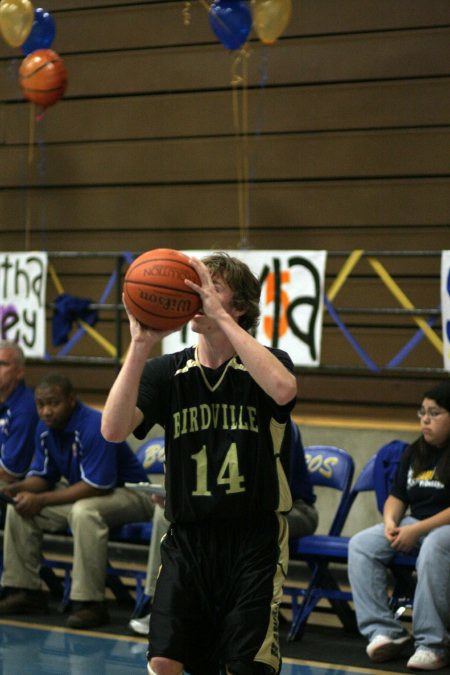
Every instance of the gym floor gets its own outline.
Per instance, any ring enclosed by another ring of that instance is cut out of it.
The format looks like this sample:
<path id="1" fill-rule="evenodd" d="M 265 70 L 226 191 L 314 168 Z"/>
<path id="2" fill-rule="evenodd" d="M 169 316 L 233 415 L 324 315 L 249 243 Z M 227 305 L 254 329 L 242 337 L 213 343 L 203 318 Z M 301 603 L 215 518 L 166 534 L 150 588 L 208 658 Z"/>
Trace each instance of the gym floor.
<path id="1" fill-rule="evenodd" d="M 2 675 L 119 675 L 144 675 L 146 671 L 146 639 L 137 637 L 97 632 L 74 631 L 60 626 L 48 626 L 38 623 L 30 623 L 30 617 L 26 622 L 19 620 L 0 620 L 0 671 Z M 282 675 L 344 675 L 348 673 L 368 673 L 381 674 L 387 671 L 360 667 L 339 665 L 326 662 L 329 650 L 334 651 L 333 646 L 324 642 L 322 655 L 324 662 L 285 657 L 283 662 Z M 396 672 L 391 670 L 391 675 Z"/>

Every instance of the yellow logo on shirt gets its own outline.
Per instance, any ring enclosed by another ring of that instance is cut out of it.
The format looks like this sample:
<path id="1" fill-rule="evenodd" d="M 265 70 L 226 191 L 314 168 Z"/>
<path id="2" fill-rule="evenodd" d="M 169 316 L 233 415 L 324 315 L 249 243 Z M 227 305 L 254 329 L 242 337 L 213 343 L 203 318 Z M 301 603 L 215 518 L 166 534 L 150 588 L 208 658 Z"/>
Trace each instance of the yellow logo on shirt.
<path id="1" fill-rule="evenodd" d="M 433 479 L 434 478 L 435 470 L 434 469 L 430 470 L 422 471 L 421 473 L 413 477 L 417 480 L 421 480 L 428 481 Z"/>

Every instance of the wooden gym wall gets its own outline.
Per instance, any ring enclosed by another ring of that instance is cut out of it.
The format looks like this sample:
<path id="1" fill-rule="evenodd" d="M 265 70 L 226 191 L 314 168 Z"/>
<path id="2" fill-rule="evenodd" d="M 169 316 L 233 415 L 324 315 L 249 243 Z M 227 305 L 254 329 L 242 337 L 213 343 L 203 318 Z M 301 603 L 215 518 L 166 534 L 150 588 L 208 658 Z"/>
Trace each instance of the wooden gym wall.
<path id="1" fill-rule="evenodd" d="M 450 3 L 446 0 L 293 0 L 293 16 L 284 34 L 269 48 L 251 34 L 247 86 L 237 85 L 241 107 L 243 92 L 248 94 L 248 232 L 237 207 L 242 188 L 237 175 L 237 156 L 244 146 L 236 131 L 231 82 L 236 53 L 230 53 L 212 34 L 202 2 L 192 1 L 190 26 L 183 25 L 184 1 L 80 0 L 47 0 L 45 7 L 55 18 L 57 33 L 53 47 L 65 61 L 69 80 L 66 95 L 35 124 L 17 83 L 17 73 L 23 54 L 0 41 L 0 241 L 1 251 L 41 250 L 91 252 L 140 252 L 154 247 L 239 249 L 244 233 L 251 248 L 325 249 L 331 252 L 372 251 L 436 251 L 449 248 L 450 176 Z M 409 413 L 424 389 L 442 367 L 442 358 L 427 339 L 405 361 L 405 371 L 369 373 L 331 319 L 326 315 L 321 369 L 299 372 L 299 409 L 323 413 Z M 417 309 L 437 307 L 439 300 L 439 255 L 391 257 L 387 265 Z M 407 341 L 412 323 L 410 317 L 350 316 L 346 324 L 381 365 Z M 77 296 L 98 298 L 114 263 L 73 257 L 53 261 L 64 290 Z M 385 307 L 399 307 L 363 258 L 338 296 L 342 307 L 369 307 L 374 297 Z M 83 394 L 102 399 L 115 374 L 112 367 L 76 365 L 71 372 Z M 331 286 L 347 255 L 329 257 L 326 283 Z M 100 329 L 113 342 L 115 327 L 107 314 Z M 87 349 L 94 360 L 104 352 L 92 341 Z M 33 364 L 30 373 L 35 381 L 45 366 Z M 49 281 L 49 302 L 57 294 Z M 86 354 L 85 342 L 75 353 Z"/>

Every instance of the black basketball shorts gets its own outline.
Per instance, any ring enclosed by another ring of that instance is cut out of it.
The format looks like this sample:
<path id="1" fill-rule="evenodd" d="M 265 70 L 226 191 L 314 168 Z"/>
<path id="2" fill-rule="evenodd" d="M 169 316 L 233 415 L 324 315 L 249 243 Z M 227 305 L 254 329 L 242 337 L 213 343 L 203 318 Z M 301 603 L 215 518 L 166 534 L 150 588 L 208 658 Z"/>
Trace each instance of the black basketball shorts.
<path id="1" fill-rule="evenodd" d="M 265 664 L 277 674 L 281 668 L 278 628 L 278 611 L 288 560 L 288 531 L 285 517 L 274 513 L 261 513 L 242 518 L 201 523 L 173 524 L 161 544 L 161 567 L 152 607 L 149 637 L 149 655 L 166 657 L 181 662 L 190 675 L 217 675 L 219 668 L 239 662 Z"/>

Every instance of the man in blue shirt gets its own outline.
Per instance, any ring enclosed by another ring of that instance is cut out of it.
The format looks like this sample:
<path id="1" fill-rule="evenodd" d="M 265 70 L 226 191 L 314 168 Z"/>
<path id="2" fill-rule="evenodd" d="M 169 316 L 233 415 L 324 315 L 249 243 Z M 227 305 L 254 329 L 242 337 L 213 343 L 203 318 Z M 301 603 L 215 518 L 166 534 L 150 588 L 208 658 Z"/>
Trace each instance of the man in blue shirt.
<path id="1" fill-rule="evenodd" d="M 12 341 L 4 340 L 0 342 L 0 489 L 9 484 L 22 478 L 30 467 L 34 450 L 34 436 L 38 418 L 32 389 L 25 385 L 25 358 L 22 348 Z"/>
<path id="2" fill-rule="evenodd" d="M 44 531 L 60 531 L 69 526 L 73 535 L 73 559 L 71 593 L 72 609 L 66 624 L 73 628 L 92 628 L 109 621 L 104 598 L 109 530 L 126 523 L 151 519 L 154 508 L 147 494 L 124 488 L 125 482 L 138 482 L 148 480 L 145 471 L 126 442 L 106 442 L 100 431 L 101 413 L 79 402 L 69 378 L 55 372 L 44 377 L 35 389 L 35 401 L 40 420 L 36 432 L 35 455 L 32 465 L 24 480 L 12 484 L 4 490 L 16 500 L 14 505 L 8 505 L 5 528 L 2 584 L 7 593 L 0 601 L 0 615 L 27 613 L 42 609 L 45 598 L 41 590 L 40 575 L 42 535 Z"/>

